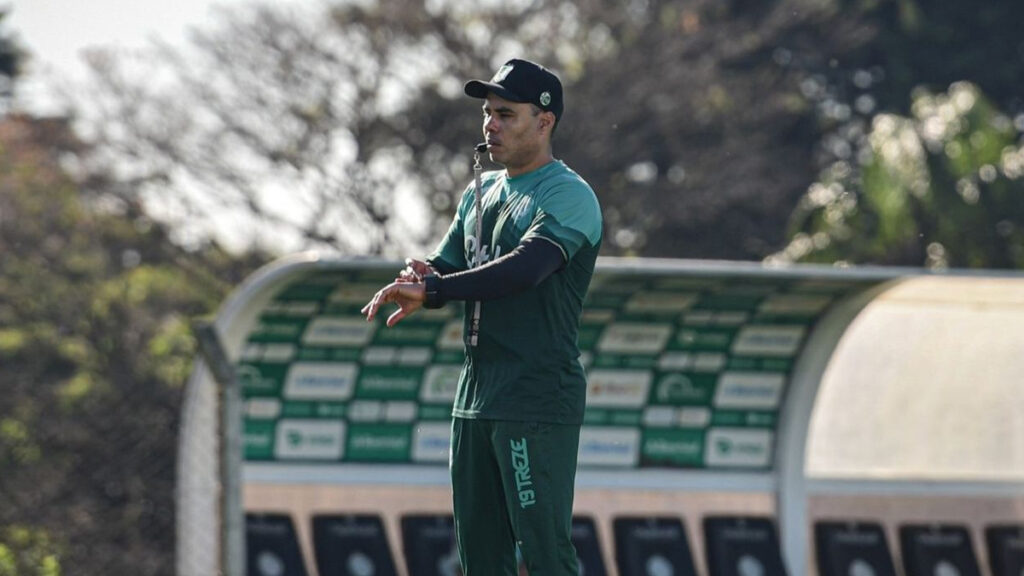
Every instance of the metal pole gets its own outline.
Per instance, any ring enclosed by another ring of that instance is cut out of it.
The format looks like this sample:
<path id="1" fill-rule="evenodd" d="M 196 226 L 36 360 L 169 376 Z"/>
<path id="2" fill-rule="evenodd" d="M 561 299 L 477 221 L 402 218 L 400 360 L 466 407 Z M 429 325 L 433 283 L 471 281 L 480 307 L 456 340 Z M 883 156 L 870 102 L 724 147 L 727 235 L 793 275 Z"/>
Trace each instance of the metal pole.
<path id="1" fill-rule="evenodd" d="M 241 501 L 241 463 L 242 459 L 241 424 L 241 396 L 233 364 L 229 360 L 214 325 L 205 321 L 196 323 L 193 328 L 203 359 L 218 385 L 221 399 L 221 451 L 220 466 L 221 488 L 221 573 L 225 576 L 245 576 L 245 565 L 244 517 Z"/>

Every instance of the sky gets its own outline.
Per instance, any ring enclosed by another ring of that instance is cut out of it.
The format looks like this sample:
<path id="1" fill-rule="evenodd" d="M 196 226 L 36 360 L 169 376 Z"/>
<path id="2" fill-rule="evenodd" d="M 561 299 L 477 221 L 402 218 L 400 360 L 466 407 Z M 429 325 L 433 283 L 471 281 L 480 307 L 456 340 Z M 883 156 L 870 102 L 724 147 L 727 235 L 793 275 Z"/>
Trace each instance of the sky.
<path id="1" fill-rule="evenodd" d="M 62 78 L 74 78 L 84 73 L 83 51 L 93 47 L 133 48 L 146 45 L 152 37 L 176 44 L 184 42 L 187 29 L 202 25 L 212 14 L 211 10 L 215 5 L 226 6 L 241 4 L 248 0 L 0 0 L 0 6 L 10 11 L 4 22 L 4 30 L 13 36 L 32 56 L 19 83 L 18 103 L 34 112 L 52 111 L 53 104 L 46 88 L 47 81 L 60 82 Z"/>
<path id="2" fill-rule="evenodd" d="M 69 88 L 75 82 L 84 78 L 87 69 L 82 56 L 89 48 L 108 48 L 127 49 L 143 47 L 157 39 L 176 45 L 185 44 L 189 29 L 200 27 L 213 16 L 214 7 L 243 5 L 254 0 L 0 0 L 0 9 L 7 9 L 8 14 L 4 21 L 3 33 L 12 36 L 30 55 L 17 82 L 15 107 L 37 115 L 60 115 L 63 111 L 58 87 Z M 241 214 L 220 214 L 218 218 L 217 234 L 227 245 L 242 249 L 252 236 L 249 222 Z M 287 0 L 297 5 L 312 4 L 318 0 Z M 272 0 L 279 4 L 285 0 Z"/>

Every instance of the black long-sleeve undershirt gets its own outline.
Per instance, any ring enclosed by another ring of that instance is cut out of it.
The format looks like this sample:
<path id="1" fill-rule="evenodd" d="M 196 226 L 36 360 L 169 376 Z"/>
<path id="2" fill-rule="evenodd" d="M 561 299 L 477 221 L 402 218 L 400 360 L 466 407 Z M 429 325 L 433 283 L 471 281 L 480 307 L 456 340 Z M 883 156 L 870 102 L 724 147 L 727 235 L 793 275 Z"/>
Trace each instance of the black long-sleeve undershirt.
<path id="1" fill-rule="evenodd" d="M 560 269 L 566 263 L 561 248 L 546 239 L 531 238 L 524 241 L 511 252 L 480 267 L 455 273 L 426 277 L 426 288 L 428 295 L 427 307 L 439 307 L 449 301 L 476 301 L 491 300 L 513 295 L 538 285 L 551 274 Z"/>

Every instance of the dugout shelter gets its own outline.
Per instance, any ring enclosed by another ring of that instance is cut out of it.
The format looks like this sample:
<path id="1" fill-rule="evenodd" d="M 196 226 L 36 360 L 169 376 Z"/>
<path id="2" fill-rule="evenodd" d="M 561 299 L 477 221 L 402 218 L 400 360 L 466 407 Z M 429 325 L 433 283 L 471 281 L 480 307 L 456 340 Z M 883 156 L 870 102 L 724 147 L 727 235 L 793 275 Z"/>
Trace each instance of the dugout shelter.
<path id="1" fill-rule="evenodd" d="M 1016 273 L 818 266 L 772 267 L 756 263 L 601 258 L 586 303 L 579 340 L 588 377 L 587 411 L 581 438 L 573 535 L 585 574 L 738 576 L 1013 575 L 1024 571 L 1024 275 Z M 454 386 L 462 361 L 461 303 L 418 313 L 390 329 L 362 318 L 358 309 L 403 266 L 398 262 L 303 253 L 280 259 L 252 275 L 223 305 L 214 324 L 233 372 L 238 396 L 220 393 L 208 365 L 199 361 L 188 386 L 180 445 L 177 571 L 180 576 L 217 573 L 233 554 L 252 575 L 456 575 L 460 570 L 452 551 L 447 449 Z M 234 496 L 237 508 L 222 505 Z"/>

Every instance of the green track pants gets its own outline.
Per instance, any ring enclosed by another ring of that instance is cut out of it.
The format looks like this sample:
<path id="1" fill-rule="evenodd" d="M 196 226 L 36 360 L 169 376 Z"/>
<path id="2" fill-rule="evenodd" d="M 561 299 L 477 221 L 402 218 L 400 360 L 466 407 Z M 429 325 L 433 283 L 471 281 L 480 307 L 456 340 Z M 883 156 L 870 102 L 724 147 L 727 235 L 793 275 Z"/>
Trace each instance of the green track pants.
<path id="1" fill-rule="evenodd" d="M 451 470 L 456 535 L 461 562 L 466 576 L 514 576 L 518 573 L 516 557 L 517 544 L 530 576 L 578 576 L 577 556 L 571 541 L 571 521 L 580 427 L 576 425 L 454 418 L 451 439 Z"/>

